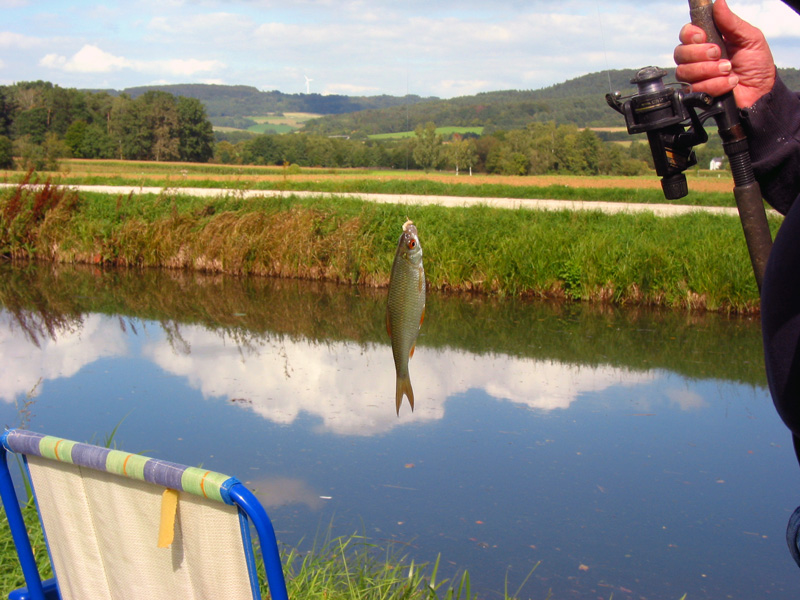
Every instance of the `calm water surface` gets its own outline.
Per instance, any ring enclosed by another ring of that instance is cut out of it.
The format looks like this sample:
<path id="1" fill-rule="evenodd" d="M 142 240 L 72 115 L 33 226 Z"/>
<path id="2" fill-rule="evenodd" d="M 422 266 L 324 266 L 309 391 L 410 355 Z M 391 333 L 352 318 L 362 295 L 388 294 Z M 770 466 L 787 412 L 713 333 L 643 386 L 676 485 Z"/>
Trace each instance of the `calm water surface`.
<path id="1" fill-rule="evenodd" d="M 758 320 L 443 297 L 433 295 L 411 370 L 418 408 L 395 415 L 393 363 L 384 328 L 385 293 L 296 282 L 203 277 L 178 273 L 8 267 L 0 270 L 0 419 L 5 426 L 21 425 L 74 439 L 100 442 L 119 422 L 118 447 L 229 473 L 249 483 L 268 507 L 282 543 L 307 547 L 320 536 L 360 533 L 393 552 L 429 562 L 439 553 L 451 573 L 467 568 L 482 597 L 500 597 L 506 581 L 513 593 L 538 562 L 520 597 L 646 599 L 796 598 L 800 575 L 783 542 L 787 518 L 800 502 L 800 475 L 788 433 L 774 412 L 762 374 Z"/>

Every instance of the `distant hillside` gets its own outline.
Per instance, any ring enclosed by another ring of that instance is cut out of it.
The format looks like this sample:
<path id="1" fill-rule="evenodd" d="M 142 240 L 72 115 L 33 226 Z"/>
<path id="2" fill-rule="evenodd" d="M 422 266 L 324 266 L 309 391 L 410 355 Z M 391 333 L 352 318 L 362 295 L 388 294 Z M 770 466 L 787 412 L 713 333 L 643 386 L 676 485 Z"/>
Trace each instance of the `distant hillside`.
<path id="1" fill-rule="evenodd" d="M 287 94 L 277 91 L 263 92 L 254 87 L 204 84 L 187 84 L 133 87 L 122 91 L 134 98 L 152 90 L 165 91 L 175 95 L 196 98 L 204 104 L 209 118 L 216 125 L 234 126 L 232 120 L 277 113 L 314 113 L 326 116 L 308 121 L 302 130 L 309 133 L 356 136 L 395 133 L 412 130 L 418 125 L 432 122 L 438 127 L 483 127 L 485 133 L 525 127 L 528 123 L 554 121 L 559 124 L 568 123 L 583 127 L 620 127 L 625 124 L 620 115 L 608 107 L 604 95 L 610 91 L 633 92 L 635 87 L 629 82 L 639 69 L 628 69 L 592 73 L 541 89 L 524 91 L 514 90 L 496 91 L 449 99 L 425 98 L 414 95 L 402 96 L 356 96 L 305 94 Z M 779 69 L 781 76 L 790 89 L 800 89 L 800 72 L 796 69 Z M 674 69 L 668 69 L 667 82 L 674 81 Z"/>
<path id="2" fill-rule="evenodd" d="M 532 121 L 554 121 L 558 123 L 573 123 L 580 126 L 621 126 L 620 116 L 608 107 L 604 95 L 611 90 L 632 91 L 633 87 L 629 82 L 637 70 L 630 69 L 591 74 L 539 90 L 518 91 L 512 90 L 490 92 L 444 100 L 439 99 L 419 102 L 413 105 L 401 105 L 363 112 L 328 116 L 308 121 L 303 130 L 330 135 L 341 135 L 394 133 L 414 129 L 417 125 L 432 122 L 438 127 L 451 126 L 482 126 L 487 131 L 522 128 Z M 670 72 L 667 81 L 675 81 Z"/>
<path id="3" fill-rule="evenodd" d="M 306 94 L 287 94 L 277 91 L 263 92 L 254 87 L 241 85 L 185 84 L 148 86 L 126 88 L 123 92 L 135 98 L 151 90 L 165 91 L 177 96 L 184 96 L 198 99 L 205 105 L 207 113 L 212 122 L 218 117 L 240 117 L 266 115 L 271 113 L 292 112 L 312 113 L 327 115 L 338 114 L 389 107 L 402 104 L 414 104 L 432 98 L 422 98 L 414 95 L 399 97 L 385 95 L 375 96 L 357 96 Z"/>
<path id="4" fill-rule="evenodd" d="M 444 100 L 423 101 L 409 106 L 397 106 L 351 114 L 328 116 L 308 121 L 302 131 L 334 135 L 348 135 L 392 133 L 413 130 L 417 125 L 432 121 L 437 127 L 454 126 L 482 126 L 487 134 L 499 129 L 505 130 L 523 128 L 529 123 L 553 121 L 559 124 L 574 124 L 580 127 L 623 127 L 623 118 L 606 104 L 605 95 L 610 91 L 619 91 L 626 95 L 635 92 L 635 86 L 629 82 L 636 75 L 638 68 L 588 74 L 562 83 L 537 90 L 527 91 L 512 90 L 491 92 Z M 796 69 L 779 69 L 781 76 L 790 88 L 800 90 L 800 72 Z M 675 82 L 674 69 L 667 69 L 666 83 Z"/>

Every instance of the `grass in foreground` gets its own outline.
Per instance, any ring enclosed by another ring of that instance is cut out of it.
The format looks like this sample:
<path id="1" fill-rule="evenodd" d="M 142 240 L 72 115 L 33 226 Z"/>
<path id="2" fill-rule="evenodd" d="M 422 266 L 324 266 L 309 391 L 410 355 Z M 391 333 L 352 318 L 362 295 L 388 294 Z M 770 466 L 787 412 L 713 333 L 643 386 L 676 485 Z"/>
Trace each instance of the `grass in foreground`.
<path id="1" fill-rule="evenodd" d="M 286 574 L 289 597 L 316 600 L 341 599 L 346 600 L 472 600 L 476 597 L 471 590 L 469 573 L 465 571 L 453 581 L 439 578 L 439 557 L 432 566 L 423 565 L 387 554 L 382 556 L 380 548 L 369 543 L 368 539 L 356 535 L 331 539 L 305 555 L 293 549 L 283 553 L 284 570 Z"/>
<path id="2" fill-rule="evenodd" d="M 469 574 L 465 572 L 453 581 L 439 578 L 439 559 L 432 566 L 416 564 L 390 555 L 381 556 L 381 551 L 361 536 L 334 538 L 305 554 L 291 548 L 282 552 L 282 560 L 290 599 L 319 600 L 472 600 L 476 597 L 471 591 Z M 5 594 L 25 585 L 12 540 L 5 512 L 0 505 L 0 588 Z M 43 580 L 53 576 L 35 506 L 32 501 L 22 507 L 37 562 Z M 262 564 L 259 560 L 263 598 L 269 598 Z"/>

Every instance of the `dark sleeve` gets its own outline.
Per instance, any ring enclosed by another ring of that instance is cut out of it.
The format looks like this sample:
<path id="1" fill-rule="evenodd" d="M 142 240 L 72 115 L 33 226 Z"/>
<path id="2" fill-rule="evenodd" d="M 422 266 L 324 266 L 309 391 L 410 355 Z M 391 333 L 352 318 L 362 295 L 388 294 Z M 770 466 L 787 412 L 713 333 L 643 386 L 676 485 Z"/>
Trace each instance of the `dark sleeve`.
<path id="1" fill-rule="evenodd" d="M 772 398 L 779 415 L 796 437 L 800 436 L 800 201 L 792 206 L 777 235 L 768 260 L 761 292 L 761 315 L 766 373 Z"/>
<path id="2" fill-rule="evenodd" d="M 779 415 L 793 433 L 796 441 L 800 438 L 800 202 L 794 202 L 800 193 L 800 97 L 792 92 L 778 79 L 772 91 L 749 108 L 742 111 L 747 129 L 753 166 L 765 199 L 777 210 L 786 216 L 778 232 L 768 260 L 761 293 L 761 314 L 766 372 L 771 394 Z"/>
<path id="3" fill-rule="evenodd" d="M 772 91 L 761 98 L 751 107 L 742 110 L 743 121 L 747 131 L 753 168 L 764 198 L 780 213 L 786 215 L 800 192 L 800 96 L 787 88 L 778 76 Z"/>

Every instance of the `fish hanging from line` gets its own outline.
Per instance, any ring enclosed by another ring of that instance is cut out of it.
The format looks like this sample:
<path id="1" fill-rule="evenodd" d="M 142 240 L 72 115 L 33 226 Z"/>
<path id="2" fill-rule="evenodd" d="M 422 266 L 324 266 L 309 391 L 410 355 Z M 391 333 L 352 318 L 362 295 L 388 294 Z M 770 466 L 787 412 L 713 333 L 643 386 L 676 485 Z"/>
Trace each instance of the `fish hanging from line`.
<path id="1" fill-rule="evenodd" d="M 393 262 L 389 284 L 386 323 L 391 342 L 396 372 L 396 408 L 398 416 L 403 397 L 407 395 L 412 412 L 414 408 L 414 396 L 408 369 L 409 359 L 413 356 L 417 337 L 425 314 L 426 289 L 421 247 L 416 227 L 410 219 L 404 223 Z"/>

